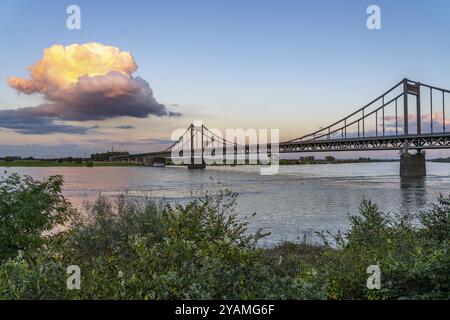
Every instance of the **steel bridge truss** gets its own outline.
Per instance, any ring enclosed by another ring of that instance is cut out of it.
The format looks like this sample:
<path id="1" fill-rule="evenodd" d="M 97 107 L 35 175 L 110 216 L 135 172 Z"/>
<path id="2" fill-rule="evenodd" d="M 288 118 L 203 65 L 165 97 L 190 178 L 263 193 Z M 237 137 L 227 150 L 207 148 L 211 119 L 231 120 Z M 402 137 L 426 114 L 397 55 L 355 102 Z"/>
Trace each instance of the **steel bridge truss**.
<path id="1" fill-rule="evenodd" d="M 370 138 L 355 138 L 349 139 L 309 141 L 293 143 L 285 143 L 279 145 L 279 153 L 312 152 L 348 151 L 363 151 L 386 150 L 402 150 L 406 151 L 410 149 L 422 150 L 423 149 L 437 149 L 450 148 L 450 133 L 445 134 L 414 135 L 402 136 L 390 136 Z"/>

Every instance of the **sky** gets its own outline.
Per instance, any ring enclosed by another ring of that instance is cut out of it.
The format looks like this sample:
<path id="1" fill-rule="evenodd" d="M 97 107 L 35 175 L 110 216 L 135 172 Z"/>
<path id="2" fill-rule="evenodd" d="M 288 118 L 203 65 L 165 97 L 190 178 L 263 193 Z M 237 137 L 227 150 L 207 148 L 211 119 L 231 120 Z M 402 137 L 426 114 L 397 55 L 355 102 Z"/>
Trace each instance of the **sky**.
<path id="1" fill-rule="evenodd" d="M 15 154 L 41 157 L 84 156 L 109 149 L 143 152 L 158 149 L 167 142 L 175 129 L 187 127 L 194 120 L 201 121 L 210 128 L 222 130 L 229 128 L 279 128 L 281 139 L 295 138 L 329 124 L 359 108 L 405 77 L 444 88 L 450 88 L 450 1 L 420 1 L 335 0 L 325 1 L 275 0 L 107 1 L 35 1 L 3 0 L 0 9 L 1 64 L 0 73 L 0 157 Z M 381 30 L 369 30 L 366 25 L 367 6 L 377 4 L 381 10 Z M 69 30 L 66 25 L 68 5 L 77 5 L 81 10 L 81 30 Z M 86 67 L 73 70 L 81 59 Z M 438 151 L 435 155 L 445 155 L 446 151 Z M 103 56 L 108 56 L 108 62 L 103 61 Z"/>

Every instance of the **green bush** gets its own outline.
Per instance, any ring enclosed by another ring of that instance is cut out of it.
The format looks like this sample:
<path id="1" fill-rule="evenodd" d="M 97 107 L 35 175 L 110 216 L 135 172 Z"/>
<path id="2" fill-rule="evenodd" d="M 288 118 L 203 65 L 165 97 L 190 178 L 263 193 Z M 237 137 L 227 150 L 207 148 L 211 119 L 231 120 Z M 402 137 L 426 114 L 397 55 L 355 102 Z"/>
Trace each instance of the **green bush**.
<path id="1" fill-rule="evenodd" d="M 406 216 L 398 217 L 380 212 L 377 206 L 369 201 L 363 201 L 360 208 L 360 216 L 349 216 L 350 226 L 348 233 L 335 235 L 334 240 L 337 245 L 337 250 L 329 246 L 327 251 L 323 255 L 320 267 L 329 284 L 329 298 L 336 299 L 447 299 L 449 292 L 449 283 L 450 265 L 448 248 L 450 243 L 450 200 L 441 197 L 438 202 L 428 211 L 412 216 Z M 379 265 L 381 272 L 381 290 L 369 290 L 366 285 L 367 274 L 366 270 L 369 265 Z"/>
<path id="2" fill-rule="evenodd" d="M 27 251 L 29 258 L 10 258 L 0 268 L 0 298 L 56 299 L 208 299 L 303 298 L 309 296 L 308 287 L 300 281 L 293 281 L 283 270 L 275 268 L 268 262 L 262 249 L 257 247 L 257 241 L 265 235 L 260 231 L 253 234 L 247 233 L 247 222 L 240 222 L 234 210 L 237 195 L 228 191 L 215 196 L 196 200 L 184 206 L 178 205 L 158 204 L 150 200 L 143 203 L 120 197 L 115 203 L 103 196 L 88 206 L 84 214 L 72 212 L 71 225 L 65 231 L 53 236 L 42 247 L 30 246 Z M 78 265 L 82 273 L 82 289 L 69 291 L 65 287 L 65 268 L 70 265 Z"/>
<path id="3" fill-rule="evenodd" d="M 39 247 L 43 244 L 44 240 L 43 233 L 51 231 L 56 225 L 64 223 L 67 219 L 73 210 L 61 193 L 63 178 L 60 176 L 52 176 L 42 182 L 33 180 L 31 177 L 22 177 L 16 174 L 13 174 L 5 178 L 0 178 L 0 261 L 15 256 L 19 250 L 27 252 Z"/>
<path id="4" fill-rule="evenodd" d="M 89 207 L 87 221 L 74 226 L 66 242 L 73 251 L 71 262 L 80 265 L 81 269 L 89 272 L 84 277 L 83 289 L 80 293 L 83 298 L 152 299 L 244 299 L 267 298 L 294 298 L 303 297 L 303 288 L 290 281 L 282 271 L 276 272 L 267 261 L 262 250 L 257 247 L 258 240 L 264 236 L 260 231 L 252 235 L 247 233 L 247 223 L 239 222 L 234 211 L 237 194 L 225 192 L 217 196 L 196 200 L 186 205 L 158 205 L 151 201 L 142 205 L 120 196 L 116 204 L 102 197 Z"/>

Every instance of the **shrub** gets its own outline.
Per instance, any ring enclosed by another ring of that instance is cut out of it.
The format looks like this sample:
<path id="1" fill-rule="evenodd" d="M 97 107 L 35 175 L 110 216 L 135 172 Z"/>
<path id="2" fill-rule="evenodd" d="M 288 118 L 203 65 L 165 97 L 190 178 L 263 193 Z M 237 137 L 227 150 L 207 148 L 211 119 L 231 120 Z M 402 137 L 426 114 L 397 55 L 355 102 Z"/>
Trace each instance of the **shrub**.
<path id="1" fill-rule="evenodd" d="M 321 262 L 321 269 L 329 284 L 329 298 L 336 299 L 447 299 L 449 290 L 448 275 L 450 271 L 448 257 L 448 253 L 450 234 L 449 216 L 450 212 L 449 199 L 441 198 L 437 205 L 433 205 L 430 210 L 414 216 L 395 217 L 381 212 L 376 205 L 369 201 L 365 201 L 361 204 L 359 216 L 349 216 L 350 226 L 348 233 L 334 235 L 334 240 L 337 245 L 337 250 L 328 247 Z M 369 290 L 366 286 L 366 268 L 371 265 L 379 265 L 381 270 L 381 290 Z M 420 226 L 416 224 L 414 218 L 420 222 Z"/>
<path id="2" fill-rule="evenodd" d="M 56 225 L 64 223 L 73 210 L 62 194 L 61 191 L 63 180 L 62 176 L 53 176 L 41 182 L 34 180 L 30 177 L 22 177 L 15 174 L 0 179 L 0 261 L 16 256 L 19 250 L 27 252 L 36 248 L 42 245 L 44 241 L 43 233 L 52 230 Z"/>
<path id="3" fill-rule="evenodd" d="M 258 240 L 265 235 L 260 231 L 250 235 L 247 231 L 247 222 L 240 222 L 234 210 L 237 195 L 228 191 L 213 197 L 207 196 L 184 205 L 157 204 L 151 200 L 141 203 L 122 196 L 115 202 L 103 197 L 86 207 L 86 213 L 73 216 L 70 228 L 52 237 L 50 242 L 43 247 L 30 249 L 30 259 L 10 259 L 0 267 L 0 298 L 41 298 L 124 299 L 208 299 L 303 298 L 313 295 L 305 281 L 291 279 L 284 270 L 275 267 L 268 262 L 262 249 L 257 247 Z M 65 287 L 65 266 L 77 264 L 82 270 L 82 290 L 68 291 Z M 47 270 L 45 275 L 42 270 Z"/>
<path id="4" fill-rule="evenodd" d="M 163 205 L 148 201 L 142 205 L 120 196 L 116 203 L 101 197 L 93 204 L 89 206 L 87 220 L 74 226 L 68 239 L 69 247 L 73 249 L 71 261 L 81 265 L 87 272 L 84 277 L 83 297 L 94 298 L 139 299 L 226 299 L 276 298 L 285 297 L 294 298 L 302 296 L 301 288 L 292 284 L 283 272 L 276 273 L 265 257 L 262 249 L 257 248 L 257 241 L 265 235 L 261 232 L 247 234 L 247 222 L 240 222 L 234 212 L 236 194 L 227 191 L 216 196 L 195 200 L 186 205 Z"/>

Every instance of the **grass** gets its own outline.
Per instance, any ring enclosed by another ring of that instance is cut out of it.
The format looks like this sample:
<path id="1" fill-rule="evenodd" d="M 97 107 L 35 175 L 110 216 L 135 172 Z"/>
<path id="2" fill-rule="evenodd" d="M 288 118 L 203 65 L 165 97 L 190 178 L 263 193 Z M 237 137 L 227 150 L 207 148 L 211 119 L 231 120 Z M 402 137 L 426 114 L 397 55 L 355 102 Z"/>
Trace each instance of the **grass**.
<path id="1" fill-rule="evenodd" d="M 80 163 L 76 162 L 59 162 L 52 160 L 22 160 L 8 161 L 0 160 L 0 167 L 91 167 L 90 163 L 95 167 L 121 167 L 136 166 L 139 164 L 133 163 L 107 162 L 96 162 L 98 161 L 91 162 L 84 162 Z"/>

